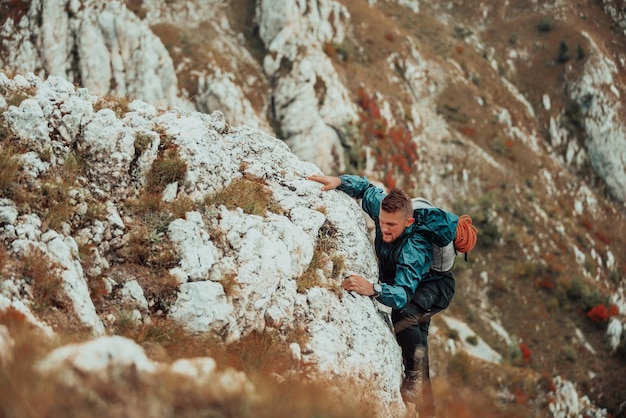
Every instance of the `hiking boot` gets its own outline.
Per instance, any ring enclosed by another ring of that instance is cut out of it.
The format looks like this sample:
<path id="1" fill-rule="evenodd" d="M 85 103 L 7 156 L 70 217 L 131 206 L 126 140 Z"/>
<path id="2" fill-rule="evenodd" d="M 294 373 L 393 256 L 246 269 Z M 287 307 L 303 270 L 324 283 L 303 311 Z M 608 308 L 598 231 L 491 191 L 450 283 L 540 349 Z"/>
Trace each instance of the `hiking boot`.
<path id="1" fill-rule="evenodd" d="M 418 369 L 419 370 L 407 370 L 405 373 L 405 377 L 402 384 L 400 389 L 402 397 L 405 403 L 409 402 L 417 405 L 421 399 L 422 387 L 423 375 L 422 371 Z"/>

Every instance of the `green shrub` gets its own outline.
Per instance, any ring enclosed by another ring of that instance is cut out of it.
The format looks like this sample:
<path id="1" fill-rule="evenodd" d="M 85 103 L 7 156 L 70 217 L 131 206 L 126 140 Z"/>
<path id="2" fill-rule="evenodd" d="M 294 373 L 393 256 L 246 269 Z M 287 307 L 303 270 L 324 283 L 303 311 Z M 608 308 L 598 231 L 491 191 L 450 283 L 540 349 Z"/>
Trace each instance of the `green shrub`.
<path id="1" fill-rule="evenodd" d="M 548 17 L 544 17 L 539 21 L 537 25 L 537 29 L 541 32 L 549 32 L 553 29 L 554 23 L 552 19 Z"/>
<path id="2" fill-rule="evenodd" d="M 472 369 L 471 360 L 468 354 L 462 352 L 458 352 L 451 357 L 447 367 L 447 370 L 450 376 L 457 378 L 464 382 L 469 382 L 472 375 Z"/>
<path id="3" fill-rule="evenodd" d="M 560 352 L 563 358 L 573 363 L 577 360 L 577 354 L 576 350 L 573 346 L 569 345 L 564 345 L 566 346 L 562 346 Z"/>
<path id="4" fill-rule="evenodd" d="M 454 340 L 458 340 L 459 338 L 459 334 L 458 330 L 452 328 L 448 330 L 447 335 L 448 338 Z"/>
<path id="5" fill-rule="evenodd" d="M 574 300 L 579 300 L 582 298 L 584 290 L 584 286 L 582 281 L 579 277 L 575 277 L 571 279 L 571 280 L 567 289 L 567 295 L 569 299 Z"/>
<path id="6" fill-rule="evenodd" d="M 596 289 L 592 289 L 588 287 L 584 287 L 583 292 L 581 299 L 582 306 L 585 311 L 590 309 L 598 305 L 603 304 L 608 305 L 608 297 L 604 296 Z"/>
<path id="7" fill-rule="evenodd" d="M 557 61 L 560 63 L 564 63 L 570 60 L 571 56 L 568 45 L 563 41 L 559 44 L 559 48 L 557 56 Z"/>
<path id="8" fill-rule="evenodd" d="M 136 132 L 135 134 L 134 147 L 137 154 L 143 154 L 150 146 L 154 138 L 150 134 L 143 132 Z"/>
<path id="9" fill-rule="evenodd" d="M 470 344 L 471 345 L 476 346 L 478 343 L 478 339 L 476 335 L 466 336 L 466 342 Z"/>

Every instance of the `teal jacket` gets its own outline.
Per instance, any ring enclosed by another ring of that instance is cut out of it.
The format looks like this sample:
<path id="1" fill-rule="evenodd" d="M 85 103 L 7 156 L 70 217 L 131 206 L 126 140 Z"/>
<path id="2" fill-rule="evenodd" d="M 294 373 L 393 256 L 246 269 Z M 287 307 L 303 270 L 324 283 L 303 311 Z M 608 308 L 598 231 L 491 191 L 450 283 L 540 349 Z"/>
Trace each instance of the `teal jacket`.
<path id="1" fill-rule="evenodd" d="M 337 189 L 349 195 L 354 198 L 362 200 L 362 208 L 374 221 L 376 225 L 376 232 L 374 244 L 379 266 L 379 279 L 382 289 L 378 301 L 394 309 L 402 309 L 412 298 L 419 284 L 423 282 L 436 279 L 429 272 L 432 255 L 432 247 L 431 242 L 435 237 L 439 246 L 449 243 L 455 238 L 458 219 L 456 215 L 437 208 L 421 209 L 415 211 L 414 216 L 417 221 L 410 226 L 394 241 L 390 243 L 383 242 L 379 220 L 381 202 L 386 195 L 382 189 L 373 185 L 364 177 L 349 175 L 341 175 L 341 184 Z M 437 232 L 436 238 L 433 231 Z"/>

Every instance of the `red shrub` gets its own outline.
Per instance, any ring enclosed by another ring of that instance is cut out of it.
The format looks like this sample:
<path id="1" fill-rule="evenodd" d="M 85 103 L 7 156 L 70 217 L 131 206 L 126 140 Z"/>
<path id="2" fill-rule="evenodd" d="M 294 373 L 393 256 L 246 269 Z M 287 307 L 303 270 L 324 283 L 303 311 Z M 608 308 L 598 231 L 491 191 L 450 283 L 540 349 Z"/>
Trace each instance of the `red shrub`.
<path id="1" fill-rule="evenodd" d="M 360 117 L 361 121 L 360 130 L 363 136 L 363 144 L 368 146 L 372 149 L 372 153 L 375 163 L 375 169 L 385 173 L 384 181 L 387 187 L 391 184 L 395 186 L 399 178 L 410 186 L 413 170 L 418 159 L 417 146 L 409 130 L 402 126 L 390 126 L 387 120 L 381 113 L 380 109 L 373 98 L 368 95 L 362 87 L 357 90 L 358 102 L 362 110 Z"/>
<path id="2" fill-rule="evenodd" d="M 328 42 L 326 42 L 323 47 L 324 51 L 328 57 L 329 57 L 332 59 L 336 58 L 337 54 L 336 50 L 332 43 Z"/>
<path id="3" fill-rule="evenodd" d="M 618 314 L 618 310 L 616 305 L 610 305 L 608 309 L 604 304 L 599 304 L 590 309 L 586 314 L 587 317 L 594 322 L 599 323 L 603 323 L 608 321 L 610 317 L 612 317 Z"/>
<path id="4" fill-rule="evenodd" d="M 598 231 L 595 232 L 598 239 L 605 244 L 609 245 L 611 241 L 610 240 L 606 235 Z"/>
<path id="5" fill-rule="evenodd" d="M 515 387 L 514 391 L 516 404 L 524 404 L 528 403 L 530 399 L 530 395 L 526 393 L 523 389 L 519 387 Z"/>
<path id="6" fill-rule="evenodd" d="M 470 127 L 462 127 L 461 129 L 461 133 L 466 136 L 471 137 L 473 137 L 474 136 L 476 132 L 474 128 Z"/>
<path id="7" fill-rule="evenodd" d="M 391 173 L 387 172 L 385 175 L 384 179 L 384 183 L 387 188 L 390 189 L 394 188 L 395 186 L 395 181 L 392 176 Z"/>
<path id="8" fill-rule="evenodd" d="M 552 280 L 548 279 L 544 279 L 542 280 L 536 280 L 536 287 L 547 289 L 554 289 L 556 286 L 555 282 Z"/>
<path id="9" fill-rule="evenodd" d="M 519 346 L 521 351 L 523 360 L 526 362 L 530 362 L 531 357 L 532 353 L 531 351 L 526 344 L 522 342 Z"/>

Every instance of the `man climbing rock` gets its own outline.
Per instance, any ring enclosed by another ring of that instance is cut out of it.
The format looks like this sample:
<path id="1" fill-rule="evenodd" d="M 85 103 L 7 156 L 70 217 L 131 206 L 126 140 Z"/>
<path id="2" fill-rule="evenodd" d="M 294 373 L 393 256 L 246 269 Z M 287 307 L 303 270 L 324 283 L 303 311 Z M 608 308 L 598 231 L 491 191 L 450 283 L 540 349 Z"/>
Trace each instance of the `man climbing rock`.
<path id="1" fill-rule="evenodd" d="M 402 399 L 417 406 L 420 418 L 434 416 L 434 405 L 429 375 L 427 338 L 432 314 L 447 308 L 454 294 L 455 283 L 451 270 L 456 253 L 454 243 L 456 237 L 462 252 L 467 252 L 475 243 L 476 231 L 468 217 L 463 217 L 463 231 L 471 233 L 456 234 L 460 219 L 456 215 L 434 207 L 427 202 L 414 209 L 414 203 L 407 194 L 396 188 L 387 194 L 380 188 L 374 186 L 364 177 L 345 175 L 339 177 L 319 175 L 310 175 L 308 179 L 321 183 L 324 191 L 336 189 L 362 201 L 362 209 L 375 221 L 376 231 L 374 244 L 379 266 L 378 282 L 372 283 L 360 275 L 351 275 L 341 284 L 345 290 L 372 297 L 392 309 L 391 315 L 397 340 L 402 350 L 405 375 L 401 388 Z"/>

